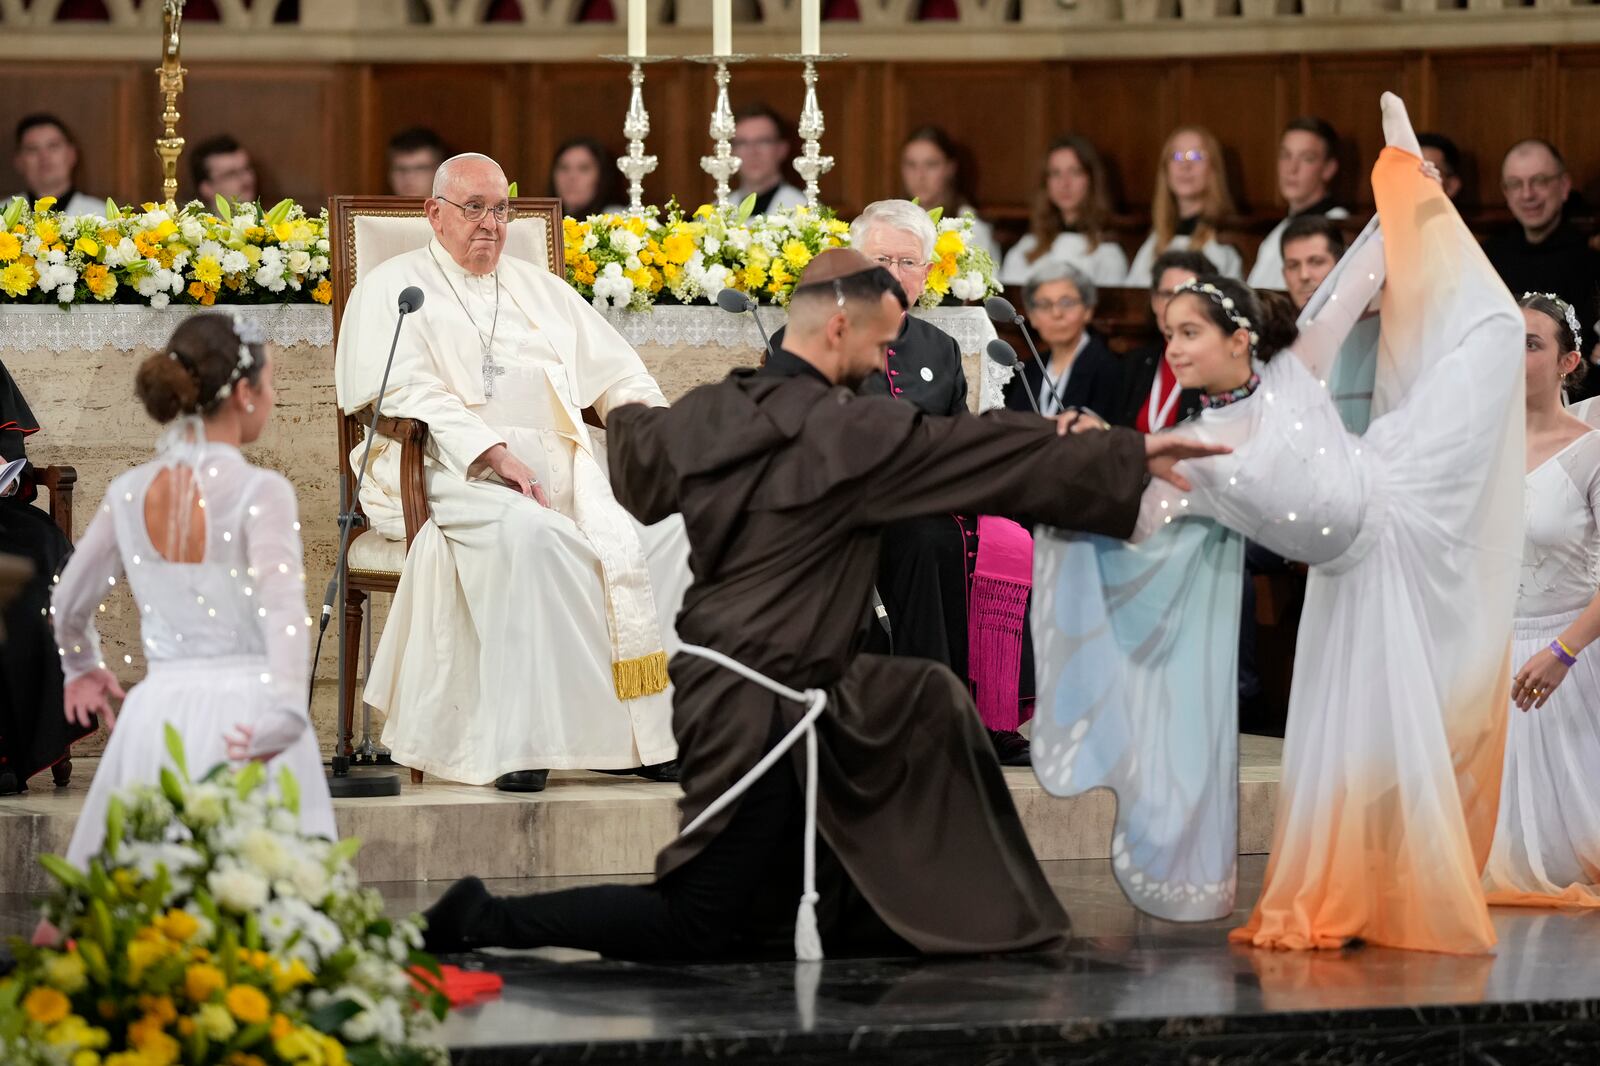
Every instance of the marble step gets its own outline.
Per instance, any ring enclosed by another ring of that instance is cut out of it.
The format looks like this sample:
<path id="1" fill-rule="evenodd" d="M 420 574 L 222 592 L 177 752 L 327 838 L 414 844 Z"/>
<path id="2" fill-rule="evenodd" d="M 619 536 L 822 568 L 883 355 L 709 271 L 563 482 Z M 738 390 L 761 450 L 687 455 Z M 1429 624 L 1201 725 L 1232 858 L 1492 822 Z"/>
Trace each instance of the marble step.
<path id="1" fill-rule="evenodd" d="M 340 834 L 364 840 L 357 870 L 366 881 L 426 881 L 451 879 L 469 873 L 488 878 L 649 874 L 657 851 L 677 831 L 677 786 L 575 771 L 556 771 L 543 794 L 513 795 L 486 788 L 431 781 L 413 787 L 407 780 L 399 797 L 337 800 L 335 805 Z M 0 892 L 38 892 L 47 882 L 33 856 L 65 850 L 97 760 L 78 759 L 71 785 L 56 790 L 42 774 L 26 795 L 0 798 L 0 854 L 23 858 L 0 867 Z M 1006 769 L 1007 783 L 1040 860 L 1108 858 L 1115 807 L 1114 797 L 1103 789 L 1066 800 L 1047 795 L 1029 769 Z M 1281 740 L 1248 736 L 1241 738 L 1240 849 L 1245 855 L 1267 852 L 1279 777 Z"/>

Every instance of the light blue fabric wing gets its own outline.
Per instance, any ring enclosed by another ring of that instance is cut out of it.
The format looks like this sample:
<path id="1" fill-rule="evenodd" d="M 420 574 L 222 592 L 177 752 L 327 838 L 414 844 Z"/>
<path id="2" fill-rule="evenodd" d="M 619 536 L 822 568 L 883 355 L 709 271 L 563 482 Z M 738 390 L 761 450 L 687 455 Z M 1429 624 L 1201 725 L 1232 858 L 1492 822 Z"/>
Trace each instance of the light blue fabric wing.
<path id="1" fill-rule="evenodd" d="M 1375 315 L 1358 321 L 1352 328 L 1340 349 L 1333 366 L 1328 385 L 1335 406 L 1348 430 L 1357 435 L 1364 435 L 1372 419 L 1373 398 L 1379 357 L 1379 317 Z"/>
<path id="2" fill-rule="evenodd" d="M 1036 532 L 1032 628 L 1036 656 L 1037 700 L 1032 750 L 1035 772 L 1045 790 L 1062 797 L 1105 786 L 1119 797 L 1111 860 L 1117 880 L 1134 906 L 1155 916 L 1176 921 L 1213 920 L 1232 913 L 1236 886 L 1238 778 L 1237 658 L 1243 575 L 1243 538 L 1207 519 L 1186 517 L 1140 545 L 1041 528 Z"/>

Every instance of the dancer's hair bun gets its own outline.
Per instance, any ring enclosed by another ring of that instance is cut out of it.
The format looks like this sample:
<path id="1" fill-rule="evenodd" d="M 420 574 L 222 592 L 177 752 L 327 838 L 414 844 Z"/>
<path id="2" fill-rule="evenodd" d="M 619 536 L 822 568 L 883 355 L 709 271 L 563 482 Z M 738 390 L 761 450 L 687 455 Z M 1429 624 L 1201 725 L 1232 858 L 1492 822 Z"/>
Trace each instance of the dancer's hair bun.
<path id="1" fill-rule="evenodd" d="M 151 417 L 162 424 L 192 414 L 208 415 L 220 406 L 236 376 L 256 383 L 266 362 L 262 345 L 242 342 L 231 316 L 213 312 L 193 315 L 175 329 L 165 349 L 147 358 L 137 372 L 135 390 Z M 252 357 L 246 367 L 241 354 L 247 347 Z"/>
<path id="2" fill-rule="evenodd" d="M 167 351 L 160 351 L 148 357 L 139 367 L 136 378 L 136 393 L 151 417 L 159 423 L 165 424 L 183 415 L 194 411 L 199 396 L 199 383 L 182 364 Z"/>
<path id="3" fill-rule="evenodd" d="M 1260 306 L 1260 323 L 1257 328 L 1259 338 L 1256 354 L 1259 359 L 1265 361 L 1291 346 L 1298 337 L 1298 313 L 1288 295 L 1270 290 L 1257 290 L 1255 295 Z"/>

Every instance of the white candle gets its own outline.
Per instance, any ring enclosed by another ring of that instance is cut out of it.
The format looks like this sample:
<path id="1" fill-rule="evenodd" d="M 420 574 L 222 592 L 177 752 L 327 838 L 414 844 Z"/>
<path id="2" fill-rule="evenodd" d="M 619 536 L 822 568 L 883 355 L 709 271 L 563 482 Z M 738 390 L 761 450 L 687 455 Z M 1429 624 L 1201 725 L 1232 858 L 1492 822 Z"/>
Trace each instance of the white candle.
<path id="1" fill-rule="evenodd" d="M 807 55 L 820 55 L 820 36 L 821 4 L 820 0 L 801 0 L 801 53 Z"/>
<path id="2" fill-rule="evenodd" d="M 646 35 L 647 31 L 646 22 L 647 18 L 646 0 L 628 0 L 628 56 L 637 58 L 647 56 Z"/>
<path id="3" fill-rule="evenodd" d="M 732 17 L 731 6 L 732 0 L 713 0 L 713 54 L 719 56 L 732 55 L 731 30 Z"/>

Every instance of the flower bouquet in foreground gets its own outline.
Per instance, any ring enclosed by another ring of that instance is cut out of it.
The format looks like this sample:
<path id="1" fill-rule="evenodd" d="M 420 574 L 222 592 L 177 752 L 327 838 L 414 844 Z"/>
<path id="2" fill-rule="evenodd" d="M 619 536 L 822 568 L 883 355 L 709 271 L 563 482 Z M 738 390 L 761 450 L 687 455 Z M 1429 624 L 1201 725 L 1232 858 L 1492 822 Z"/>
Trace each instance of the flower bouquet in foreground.
<path id="1" fill-rule="evenodd" d="M 40 859 L 59 886 L 48 898 L 44 912 L 63 934 L 63 948 L 16 947 L 18 966 L 0 985 L 0 1062 L 13 1066 L 426 1066 L 449 1061 L 431 1034 L 447 1005 L 432 981 L 414 981 L 412 969 L 438 975 L 434 961 L 420 953 L 421 936 L 416 921 L 386 919 L 378 893 L 360 888 L 351 864 L 359 842 L 332 842 L 299 834 L 297 783 L 286 771 L 269 790 L 262 764 L 215 768 L 197 782 L 189 778 L 177 732 L 168 727 L 167 744 L 177 771 L 163 769 L 160 786 L 132 787 L 110 802 L 105 845 L 85 874 L 54 855 Z"/>

